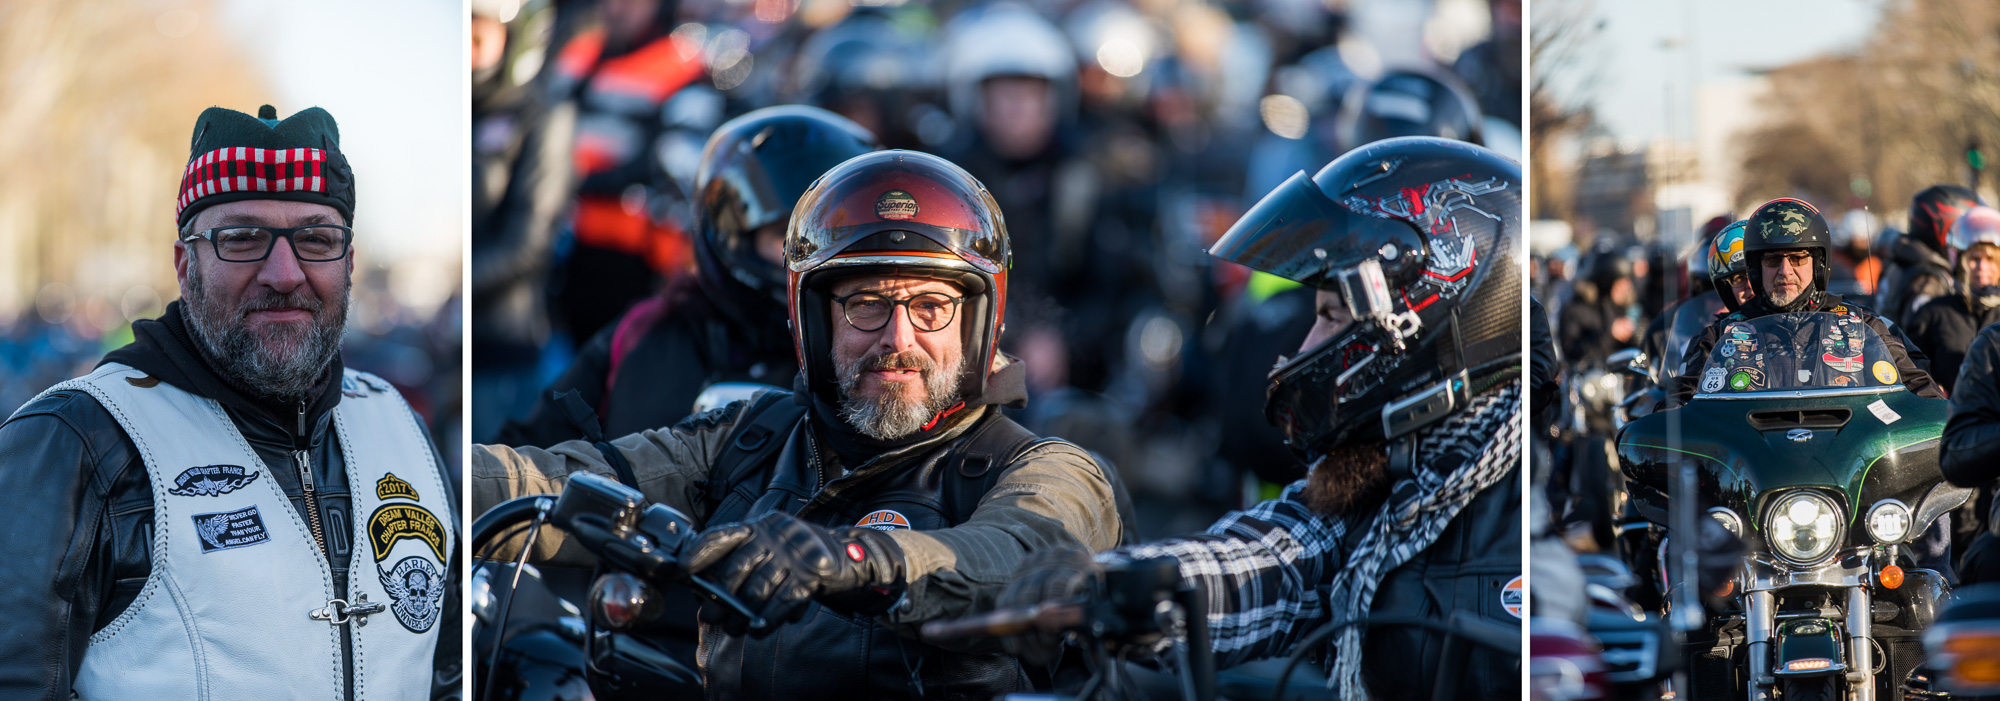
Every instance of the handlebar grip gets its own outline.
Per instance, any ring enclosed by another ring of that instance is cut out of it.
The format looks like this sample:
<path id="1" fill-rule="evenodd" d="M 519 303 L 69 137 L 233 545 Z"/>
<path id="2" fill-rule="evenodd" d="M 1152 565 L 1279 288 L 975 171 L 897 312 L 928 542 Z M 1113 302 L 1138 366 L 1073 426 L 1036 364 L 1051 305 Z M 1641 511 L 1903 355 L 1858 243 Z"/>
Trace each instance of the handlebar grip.
<path id="1" fill-rule="evenodd" d="M 1023 608 L 1003 608 L 972 617 L 926 622 L 920 629 L 920 636 L 927 640 L 938 641 L 988 637 L 1004 637 L 1018 635 L 1034 630 L 1058 631 L 1081 625 L 1086 619 L 1084 604 L 1079 602 L 1045 603 Z"/>

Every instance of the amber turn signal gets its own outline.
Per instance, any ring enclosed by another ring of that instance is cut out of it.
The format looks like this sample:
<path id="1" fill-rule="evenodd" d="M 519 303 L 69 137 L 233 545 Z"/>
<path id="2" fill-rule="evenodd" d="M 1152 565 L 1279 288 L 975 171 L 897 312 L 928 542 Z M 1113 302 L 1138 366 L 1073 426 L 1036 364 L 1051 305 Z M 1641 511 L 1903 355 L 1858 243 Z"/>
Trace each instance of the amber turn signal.
<path id="1" fill-rule="evenodd" d="M 1879 577 L 1881 585 L 1888 589 L 1897 589 L 1904 581 L 1904 572 L 1899 566 L 1891 564 L 1885 567 L 1881 571 Z"/>

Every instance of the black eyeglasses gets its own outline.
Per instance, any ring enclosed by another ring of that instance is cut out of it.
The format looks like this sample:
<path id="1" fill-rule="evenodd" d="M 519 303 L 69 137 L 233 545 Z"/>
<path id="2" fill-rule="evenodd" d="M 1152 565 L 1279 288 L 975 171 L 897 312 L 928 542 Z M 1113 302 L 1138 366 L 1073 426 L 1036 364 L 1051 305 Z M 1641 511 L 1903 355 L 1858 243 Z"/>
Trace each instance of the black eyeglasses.
<path id="1" fill-rule="evenodd" d="M 340 260 L 347 256 L 353 235 L 352 230 L 344 225 L 316 224 L 300 227 L 284 228 L 247 225 L 236 225 L 212 228 L 190 234 L 183 241 L 201 237 L 210 241 L 218 259 L 231 262 L 255 262 L 265 260 L 274 248 L 276 241 L 282 238 L 288 240 L 297 259 L 304 262 L 326 262 Z"/>
<path id="2" fill-rule="evenodd" d="M 877 331 L 888 324 L 896 307 L 902 306 L 914 327 L 921 331 L 932 332 L 942 330 L 951 323 L 958 305 L 964 298 L 934 292 L 915 295 L 906 299 L 891 299 L 882 295 L 868 292 L 860 292 L 833 299 L 842 307 L 845 319 L 855 329 L 865 332 Z"/>

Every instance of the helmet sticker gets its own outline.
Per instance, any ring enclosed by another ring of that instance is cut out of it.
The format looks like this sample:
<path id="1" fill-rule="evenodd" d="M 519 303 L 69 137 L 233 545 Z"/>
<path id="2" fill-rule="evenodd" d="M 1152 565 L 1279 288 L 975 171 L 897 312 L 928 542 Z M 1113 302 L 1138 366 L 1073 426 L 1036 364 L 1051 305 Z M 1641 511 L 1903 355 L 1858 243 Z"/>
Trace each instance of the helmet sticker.
<path id="1" fill-rule="evenodd" d="M 875 211 L 878 217 L 887 220 L 903 221 L 911 219 L 918 213 L 919 207 L 914 197 L 904 190 L 889 190 L 881 195 L 875 203 Z"/>

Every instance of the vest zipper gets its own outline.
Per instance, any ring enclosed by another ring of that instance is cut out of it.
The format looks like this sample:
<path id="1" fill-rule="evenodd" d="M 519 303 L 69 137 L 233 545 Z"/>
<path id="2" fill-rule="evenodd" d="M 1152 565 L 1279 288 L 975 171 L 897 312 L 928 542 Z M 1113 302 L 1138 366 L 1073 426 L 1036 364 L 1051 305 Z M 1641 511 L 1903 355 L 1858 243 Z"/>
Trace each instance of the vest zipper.
<path id="1" fill-rule="evenodd" d="M 302 399 L 298 406 L 294 456 L 298 467 L 310 528 L 314 537 L 314 542 L 323 558 L 329 552 L 321 520 L 315 484 L 309 462 L 308 446 L 309 442 L 306 431 L 306 404 Z"/>

